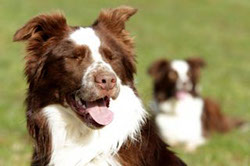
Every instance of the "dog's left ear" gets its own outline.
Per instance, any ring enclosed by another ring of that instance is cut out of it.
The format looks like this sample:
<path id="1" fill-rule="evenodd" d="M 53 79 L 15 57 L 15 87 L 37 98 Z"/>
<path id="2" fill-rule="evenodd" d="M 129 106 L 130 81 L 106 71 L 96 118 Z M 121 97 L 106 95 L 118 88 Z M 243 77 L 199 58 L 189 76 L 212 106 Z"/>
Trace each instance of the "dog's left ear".
<path id="1" fill-rule="evenodd" d="M 117 8 L 111 9 L 102 10 L 98 18 L 95 22 L 94 25 L 100 24 L 104 26 L 110 31 L 116 34 L 118 34 L 122 32 L 125 28 L 125 22 L 132 16 L 137 12 L 137 9 L 127 6 L 122 6 Z"/>
<path id="2" fill-rule="evenodd" d="M 167 75 L 167 73 L 169 65 L 169 61 L 165 59 L 159 59 L 157 60 L 151 64 L 149 68 L 148 69 L 148 74 L 155 80 L 153 81 L 157 81 L 159 80 L 163 77 L 165 76 L 163 75 Z"/>
<path id="3" fill-rule="evenodd" d="M 186 59 L 187 63 L 193 68 L 197 68 L 195 69 L 199 68 L 198 69 L 202 68 L 206 66 L 206 63 L 202 58 L 198 57 L 194 57 Z"/>
<path id="4" fill-rule="evenodd" d="M 54 36 L 59 36 L 63 34 L 67 29 L 68 28 L 65 17 L 60 13 L 54 13 L 50 15 L 46 14 L 42 14 L 35 17 L 28 21 L 24 26 L 17 30 L 15 34 L 14 33 L 13 41 L 25 41 L 30 39 L 34 39 L 35 41 L 40 42 L 40 43 L 45 42 L 50 38 Z"/>

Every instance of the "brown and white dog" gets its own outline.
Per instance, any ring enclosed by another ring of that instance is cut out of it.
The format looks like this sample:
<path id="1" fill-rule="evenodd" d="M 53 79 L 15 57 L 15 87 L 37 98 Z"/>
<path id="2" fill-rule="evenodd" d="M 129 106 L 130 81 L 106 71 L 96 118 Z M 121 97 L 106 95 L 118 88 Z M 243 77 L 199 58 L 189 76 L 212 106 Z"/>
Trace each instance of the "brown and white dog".
<path id="1" fill-rule="evenodd" d="M 33 18 L 14 34 L 14 41 L 27 41 L 27 50 L 25 72 L 28 84 L 27 101 L 27 128 L 34 141 L 34 150 L 31 166 L 155 166 L 181 166 L 185 165 L 174 153 L 166 149 L 166 145 L 158 137 L 154 132 L 153 127 L 147 119 L 147 115 L 135 88 L 134 81 L 134 76 L 136 69 L 133 41 L 125 29 L 125 22 L 138 10 L 125 6 L 120 8 L 103 10 L 93 25 L 86 27 L 67 25 L 65 17 L 57 13 L 49 15 L 43 14 Z"/>
<path id="2" fill-rule="evenodd" d="M 197 146 L 201 145 L 205 142 L 205 138 L 213 131 L 225 132 L 233 128 L 242 124 L 242 121 L 230 119 L 222 114 L 220 110 L 220 106 L 215 102 L 208 98 L 203 98 L 200 96 L 199 87 L 200 72 L 201 68 L 205 66 L 205 62 L 200 58 L 190 58 L 186 60 L 177 60 L 169 61 L 165 59 L 160 59 L 152 64 L 148 71 L 154 82 L 154 100 L 152 109 L 155 111 L 155 122 L 158 128 L 161 138 L 166 142 L 173 146 L 177 144 L 184 144 L 187 151 L 195 150 Z"/>

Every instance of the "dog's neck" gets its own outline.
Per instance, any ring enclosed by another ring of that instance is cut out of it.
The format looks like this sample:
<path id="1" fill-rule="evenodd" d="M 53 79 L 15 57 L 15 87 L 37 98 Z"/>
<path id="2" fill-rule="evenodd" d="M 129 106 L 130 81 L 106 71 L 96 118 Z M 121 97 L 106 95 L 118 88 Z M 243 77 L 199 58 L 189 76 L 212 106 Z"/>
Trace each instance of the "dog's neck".
<path id="1" fill-rule="evenodd" d="M 42 110 L 47 119 L 52 139 L 52 153 L 49 165 L 58 165 L 62 166 L 75 165 L 85 165 L 89 164 L 102 165 L 120 165 L 115 160 L 116 154 L 124 142 L 128 139 L 136 140 L 138 137 L 140 132 L 140 128 L 144 120 L 146 113 L 139 98 L 135 95 L 133 90 L 127 86 L 121 86 L 120 93 L 117 99 L 110 102 L 110 108 L 114 113 L 114 120 L 107 126 L 101 129 L 97 130 L 90 129 L 74 115 L 73 111 L 60 105 L 49 105 Z M 100 164 L 95 164 L 101 162 Z"/>

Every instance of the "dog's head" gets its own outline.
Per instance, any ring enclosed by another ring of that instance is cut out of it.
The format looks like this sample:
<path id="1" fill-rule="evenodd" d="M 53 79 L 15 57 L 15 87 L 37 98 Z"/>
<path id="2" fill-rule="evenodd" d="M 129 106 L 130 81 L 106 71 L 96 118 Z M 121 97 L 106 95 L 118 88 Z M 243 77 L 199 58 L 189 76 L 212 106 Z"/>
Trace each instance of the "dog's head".
<path id="1" fill-rule="evenodd" d="M 190 59 L 182 60 L 177 60 L 169 61 L 165 59 L 162 59 L 158 60 L 151 65 L 148 71 L 149 75 L 153 78 L 154 84 L 154 91 L 155 97 L 157 101 L 163 101 L 169 98 L 174 97 L 181 99 L 181 98 L 185 97 L 186 94 L 197 95 L 199 94 L 197 86 L 200 78 L 200 69 L 205 66 L 205 63 L 203 59 L 199 58 L 188 58 Z"/>
<path id="2" fill-rule="evenodd" d="M 34 99 L 40 101 L 37 107 L 43 107 L 49 104 L 61 104 L 72 108 L 73 112 L 84 122 L 90 127 L 95 128 L 104 126 L 112 122 L 113 114 L 109 109 L 109 102 L 111 98 L 116 99 L 119 93 L 120 85 L 127 85 L 133 88 L 133 76 L 136 71 L 135 64 L 133 41 L 125 29 L 125 23 L 137 10 L 126 6 L 114 9 L 103 10 L 93 25 L 88 27 L 70 26 L 66 23 L 65 17 L 61 14 L 57 13 L 49 15 L 40 15 L 32 19 L 15 33 L 14 37 L 14 41 L 27 41 L 27 51 L 25 71 L 29 85 L 29 94 Z"/>

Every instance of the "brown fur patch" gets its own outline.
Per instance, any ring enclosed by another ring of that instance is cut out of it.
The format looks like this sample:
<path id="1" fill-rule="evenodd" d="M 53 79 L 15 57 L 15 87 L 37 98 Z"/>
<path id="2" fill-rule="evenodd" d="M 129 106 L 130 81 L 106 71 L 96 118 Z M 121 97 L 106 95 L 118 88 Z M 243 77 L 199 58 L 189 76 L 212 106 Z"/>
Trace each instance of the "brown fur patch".
<path id="1" fill-rule="evenodd" d="M 193 87 L 192 91 L 194 95 L 199 95 L 199 92 L 197 92 L 196 87 L 197 83 L 198 84 L 200 80 L 201 69 L 205 67 L 206 65 L 205 61 L 202 58 L 198 57 L 192 57 L 187 59 L 186 60 L 186 61 L 189 65 L 191 69 L 190 70 L 190 75 L 191 81 L 193 85 Z"/>
<path id="2" fill-rule="evenodd" d="M 209 98 L 205 98 L 204 101 L 204 110 L 202 116 L 202 121 L 203 125 L 204 133 L 205 136 L 209 136 L 211 133 L 215 131 L 220 132 L 227 132 L 236 127 L 240 126 L 244 123 L 242 120 L 229 118 L 230 117 L 225 116 L 221 111 L 219 104 Z"/>
<path id="3" fill-rule="evenodd" d="M 169 73 L 174 72 L 170 67 L 170 63 L 168 60 L 162 59 L 160 59 L 151 64 L 150 68 L 149 66 L 148 73 L 153 79 L 154 88 L 153 90 L 155 99 L 159 102 L 166 100 L 173 96 L 175 92 L 175 82 L 177 81 L 169 78 Z"/>
<path id="4" fill-rule="evenodd" d="M 46 120 L 42 114 L 40 112 L 31 114 L 30 112 L 27 112 L 27 127 L 31 136 L 35 141 L 34 142 L 34 149 L 33 147 L 34 152 L 33 153 L 31 165 L 34 166 L 38 166 L 36 165 L 42 166 L 46 165 L 49 163 L 51 155 L 51 138 L 50 133 L 48 129 L 48 125 Z"/>
<path id="5" fill-rule="evenodd" d="M 116 35 L 116 37 L 127 45 L 131 47 L 133 47 L 133 40 L 129 37 L 129 33 L 125 30 L 125 22 L 132 16 L 137 12 L 137 9 L 132 8 L 127 6 L 121 6 L 121 7 L 113 9 L 102 10 L 98 18 L 94 24 L 93 24 L 94 26 L 98 24 L 104 27 L 109 31 L 115 35 Z"/>

